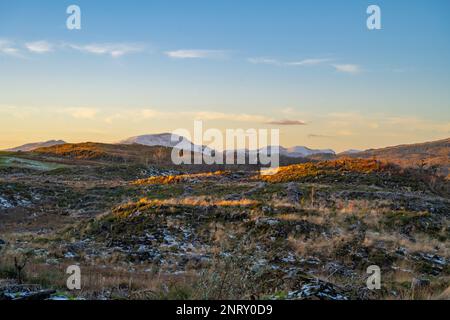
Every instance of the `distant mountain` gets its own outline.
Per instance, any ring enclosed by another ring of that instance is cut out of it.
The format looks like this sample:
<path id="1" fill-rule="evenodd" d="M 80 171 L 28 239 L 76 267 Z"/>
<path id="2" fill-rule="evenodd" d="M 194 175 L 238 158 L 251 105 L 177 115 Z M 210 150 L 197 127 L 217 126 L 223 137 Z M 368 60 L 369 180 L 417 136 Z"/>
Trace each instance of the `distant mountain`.
<path id="1" fill-rule="evenodd" d="M 338 155 L 342 156 L 340 155 L 352 155 L 357 154 L 363 152 L 362 150 L 350 149 L 345 151 L 344 151 L 338 154 Z"/>
<path id="2" fill-rule="evenodd" d="M 283 156 L 294 158 L 304 158 L 315 155 L 330 155 L 334 156 L 335 154 L 334 150 L 328 149 L 312 149 L 302 146 L 296 146 L 288 148 L 285 148 L 281 146 L 279 148 L 279 154 Z M 270 148 L 272 147 L 268 146 L 270 147 L 266 147 L 259 149 L 259 152 L 265 152 L 268 148 L 270 154 Z"/>
<path id="3" fill-rule="evenodd" d="M 408 145 L 403 145 L 362 151 L 351 149 L 341 153 L 337 154 L 331 149 L 312 149 L 302 146 L 296 146 L 288 148 L 279 147 L 279 154 L 284 158 L 286 163 L 302 161 L 330 160 L 344 157 L 382 160 L 397 164 L 403 167 L 437 168 L 439 174 L 450 177 L 450 138 L 442 140 Z M 138 157 L 139 153 L 143 151 L 139 146 L 172 148 L 176 146 L 181 149 L 194 151 L 196 153 L 210 153 L 211 149 L 204 146 L 196 145 L 184 137 L 174 135 L 174 141 L 172 141 L 172 134 L 168 133 L 152 134 L 132 137 L 119 142 L 116 146 L 103 144 L 86 144 L 70 145 L 61 140 L 53 140 L 42 142 L 31 143 L 6 150 L 15 152 L 20 151 L 25 152 L 29 151 L 72 156 L 90 158 L 103 158 L 97 151 L 107 149 L 108 154 L 105 158 L 110 158 L 111 154 L 118 158 L 129 158 L 121 155 L 130 152 L 137 154 L 132 157 Z M 258 150 L 260 153 L 269 147 L 265 147 Z M 239 150 L 247 154 L 249 150 Z M 228 154 L 233 151 L 226 151 L 222 153 Z M 133 147 L 130 149 L 125 147 Z"/>
<path id="4" fill-rule="evenodd" d="M 173 135 L 169 133 L 163 133 L 161 134 L 154 134 L 142 135 L 133 137 L 120 141 L 119 144 L 123 144 L 127 145 L 136 144 L 148 146 L 160 146 L 172 148 L 177 147 L 184 150 L 190 150 L 199 153 L 209 149 L 203 146 L 199 146 L 194 144 L 186 138 L 177 135 Z"/>
<path id="5" fill-rule="evenodd" d="M 149 146 L 156 146 L 173 147 L 177 146 L 181 149 L 189 150 L 193 150 L 196 152 L 204 152 L 211 149 L 204 146 L 195 145 L 186 138 L 175 135 L 175 142 L 172 141 L 172 134 L 168 133 L 161 134 L 153 134 L 136 136 L 120 141 L 119 144 L 137 144 Z M 301 158 L 317 154 L 328 154 L 335 155 L 334 151 L 329 149 L 319 150 L 310 149 L 303 146 L 296 146 L 289 148 L 279 147 L 280 155 L 296 158 Z M 235 152 L 242 152 L 249 153 L 247 149 L 234 151 Z M 230 150 L 228 150 L 223 153 L 228 154 L 234 152 Z M 261 149 L 258 151 L 264 151 L 267 147 Z"/>
<path id="6" fill-rule="evenodd" d="M 328 154 L 335 155 L 335 151 L 334 151 L 330 149 L 312 149 L 302 146 L 293 146 L 295 147 L 285 148 L 280 147 L 281 155 L 282 155 L 299 158 L 297 157 L 306 157 L 319 154 Z"/>
<path id="7" fill-rule="evenodd" d="M 66 144 L 66 142 L 62 140 L 48 140 L 50 141 L 40 142 L 30 143 L 26 144 L 13 148 L 8 149 L 5 151 L 16 152 L 20 152 L 18 151 L 27 152 L 32 151 L 39 148 L 44 147 L 49 147 L 59 145 Z"/>

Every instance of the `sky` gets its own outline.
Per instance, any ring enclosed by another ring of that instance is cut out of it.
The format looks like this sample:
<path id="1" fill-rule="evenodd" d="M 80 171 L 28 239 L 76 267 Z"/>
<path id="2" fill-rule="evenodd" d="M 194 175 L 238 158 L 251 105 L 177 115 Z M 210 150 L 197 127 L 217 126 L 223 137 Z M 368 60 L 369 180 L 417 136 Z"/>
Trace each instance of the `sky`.
<path id="1" fill-rule="evenodd" d="M 371 0 L 148 0 L 70 0 L 0 0 L 0 149 L 38 141 L 61 139 L 71 142 L 115 142 L 136 135 L 169 132 L 179 128 L 193 130 L 193 120 L 203 120 L 205 128 L 279 129 L 283 146 L 303 145 L 313 148 L 331 148 L 337 151 L 374 148 L 448 138 L 450 133 L 450 0 L 401 0 L 391 1 Z M 369 30 L 366 23 L 368 6 L 374 4 L 381 8 L 381 30 Z M 81 8 L 81 30 L 68 30 L 66 8 L 75 4 Z"/>

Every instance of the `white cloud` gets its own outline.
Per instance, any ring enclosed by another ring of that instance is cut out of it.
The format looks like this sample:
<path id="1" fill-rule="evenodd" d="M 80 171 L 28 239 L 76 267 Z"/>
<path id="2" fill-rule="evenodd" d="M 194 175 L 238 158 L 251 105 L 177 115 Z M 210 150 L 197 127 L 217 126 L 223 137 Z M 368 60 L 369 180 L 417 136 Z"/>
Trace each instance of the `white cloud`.
<path id="1" fill-rule="evenodd" d="M 357 65 L 353 64 L 336 64 L 338 65 L 333 65 L 333 66 L 337 71 L 350 74 L 358 74 L 361 72 L 361 68 Z"/>
<path id="2" fill-rule="evenodd" d="M 130 121 L 140 121 L 146 119 L 154 119 L 159 118 L 157 119 L 166 118 L 175 118 L 180 115 L 180 113 L 164 112 L 152 109 L 132 109 L 134 110 L 129 110 L 115 113 L 107 116 L 104 120 L 106 123 L 110 124 L 116 121 L 121 121 L 125 120 Z"/>
<path id="3" fill-rule="evenodd" d="M 363 114 L 355 112 L 336 112 L 325 115 L 327 127 L 340 130 L 337 135 L 346 136 L 346 130 L 350 128 L 358 128 L 367 133 L 368 131 L 377 132 L 416 132 L 420 131 L 425 132 L 429 132 L 441 134 L 446 134 L 450 133 L 450 121 L 445 121 L 433 120 L 415 116 L 395 116 L 383 114 Z"/>
<path id="4" fill-rule="evenodd" d="M 409 129 L 413 131 L 418 130 L 431 130 L 442 133 L 450 133 L 450 121 L 443 121 L 439 122 L 421 118 L 413 116 L 398 116 L 396 117 L 388 117 L 385 119 L 385 123 L 393 127 L 404 127 Z"/>
<path id="5" fill-rule="evenodd" d="M 78 108 L 68 108 L 63 110 L 63 113 L 65 113 L 77 119 L 94 119 L 98 112 L 97 110 L 93 108 L 88 108 L 80 107 Z"/>
<path id="6" fill-rule="evenodd" d="M 193 113 L 194 118 L 201 120 L 220 120 L 240 122 L 254 122 L 263 123 L 273 121 L 273 119 L 263 115 L 251 114 L 236 114 L 217 112 L 201 111 L 203 112 L 197 112 Z"/>
<path id="7" fill-rule="evenodd" d="M 314 66 L 322 64 L 331 61 L 331 59 L 327 59 L 315 58 L 307 59 L 296 61 L 282 61 L 275 59 L 263 57 L 253 57 L 255 58 L 250 58 L 247 60 L 251 63 L 256 64 L 262 64 L 280 66 Z"/>
<path id="8" fill-rule="evenodd" d="M 321 64 L 331 61 L 330 59 L 306 59 L 300 61 L 286 63 L 289 65 L 294 66 L 312 66 Z"/>
<path id="9" fill-rule="evenodd" d="M 31 52 L 40 54 L 47 53 L 53 51 L 53 45 L 46 41 L 34 41 L 36 42 L 31 42 L 25 43 L 25 47 Z"/>
<path id="10" fill-rule="evenodd" d="M 249 58 L 248 61 L 253 64 L 258 64 L 275 65 L 279 66 L 283 65 L 283 63 L 275 59 L 260 57 L 256 57 L 254 58 Z"/>
<path id="11" fill-rule="evenodd" d="M 20 54 L 20 53 L 19 49 L 15 48 L 13 43 L 12 42 L 8 40 L 4 40 L 0 39 L 0 54 L 3 54 L 13 56 L 19 56 Z"/>
<path id="12" fill-rule="evenodd" d="M 181 112 L 166 112 L 153 109 L 136 109 L 115 113 L 106 117 L 104 120 L 107 123 L 112 123 L 117 120 L 140 121 L 144 119 L 177 119 L 183 117 L 197 120 L 210 121 L 223 121 L 246 122 L 266 123 L 269 122 L 274 121 L 274 119 L 263 115 L 251 114 L 242 114 L 228 113 L 205 111 Z"/>
<path id="13" fill-rule="evenodd" d="M 166 55 L 171 58 L 178 59 L 222 59 L 227 57 L 228 56 L 228 52 L 223 50 L 194 50 L 191 49 L 187 50 L 178 50 L 165 52 Z"/>
<path id="14" fill-rule="evenodd" d="M 85 44 L 63 43 L 51 43 L 45 40 L 33 41 L 20 44 L 32 53 L 42 54 L 66 48 L 96 55 L 107 55 L 114 58 L 118 58 L 128 54 L 136 53 L 144 51 L 145 47 L 143 45 L 134 43 L 95 43 Z M 11 41 L 0 39 L 0 54 L 4 54 L 20 56 L 20 50 L 15 47 Z"/>
<path id="15" fill-rule="evenodd" d="M 0 114 L 4 117 L 10 117 L 14 118 L 23 119 L 36 115 L 40 110 L 34 107 L 19 107 L 11 105 L 0 105 Z"/>
<path id="16" fill-rule="evenodd" d="M 85 45 L 70 44 L 66 44 L 66 46 L 79 51 L 99 55 L 108 55 L 114 58 L 117 58 L 128 54 L 141 52 L 144 50 L 143 46 L 138 44 L 122 43 L 94 43 Z"/>

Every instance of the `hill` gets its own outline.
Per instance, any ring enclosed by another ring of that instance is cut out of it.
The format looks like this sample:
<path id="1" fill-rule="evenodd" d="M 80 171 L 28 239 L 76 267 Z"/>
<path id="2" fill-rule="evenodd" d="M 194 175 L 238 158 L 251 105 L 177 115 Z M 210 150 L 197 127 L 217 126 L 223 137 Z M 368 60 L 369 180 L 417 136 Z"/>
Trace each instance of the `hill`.
<path id="1" fill-rule="evenodd" d="M 66 144 L 66 142 L 62 140 L 48 140 L 50 141 L 40 142 L 30 143 L 26 144 L 16 147 L 5 150 L 5 151 L 14 152 L 26 152 L 34 150 L 38 148 L 45 147 L 49 147 L 57 145 Z"/>
<path id="2" fill-rule="evenodd" d="M 131 162 L 144 163 L 161 163 L 170 160 L 171 149 L 164 147 L 153 147 L 134 144 L 129 145 L 121 144 L 109 144 L 86 142 L 88 143 L 68 144 L 56 145 L 49 147 L 44 147 L 33 150 L 33 154 L 52 156 L 75 159 L 78 160 L 88 160 L 111 161 L 123 163 Z"/>
<path id="3" fill-rule="evenodd" d="M 379 149 L 373 149 L 358 153 L 350 154 L 346 154 L 345 157 L 368 159 L 374 159 L 386 161 L 397 164 L 403 167 L 430 168 L 435 168 L 441 175 L 448 176 L 450 167 L 450 138 L 437 141 L 416 144 L 395 146 Z"/>

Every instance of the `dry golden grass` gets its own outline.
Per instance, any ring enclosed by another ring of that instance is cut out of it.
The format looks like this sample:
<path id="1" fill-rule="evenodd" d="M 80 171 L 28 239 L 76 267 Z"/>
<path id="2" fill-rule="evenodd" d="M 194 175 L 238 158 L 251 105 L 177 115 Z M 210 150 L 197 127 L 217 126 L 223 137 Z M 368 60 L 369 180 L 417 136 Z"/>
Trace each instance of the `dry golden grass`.
<path id="1" fill-rule="evenodd" d="M 213 206 L 222 207 L 250 207 L 261 204 L 258 201 L 249 199 L 232 200 L 214 199 L 204 196 L 199 197 L 188 197 L 182 198 L 160 199 L 154 199 L 142 198 L 136 202 L 132 202 L 116 207 L 113 211 L 116 216 L 126 216 L 137 211 L 144 211 L 152 208 L 164 206 L 177 207 L 177 206 L 186 207 L 209 207 Z"/>
<path id="2" fill-rule="evenodd" d="M 262 175 L 260 178 L 264 181 L 275 183 L 294 181 L 307 177 L 312 177 L 320 175 L 326 175 L 348 173 L 357 173 L 366 174 L 378 172 L 384 172 L 399 173 L 400 169 L 394 165 L 384 162 L 374 160 L 354 159 L 339 159 L 339 160 L 316 162 L 316 163 L 311 162 L 283 167 L 279 168 L 275 174 L 271 175 Z"/>
<path id="3" fill-rule="evenodd" d="M 190 181 L 196 179 L 213 178 L 227 175 L 230 172 L 222 171 L 218 171 L 216 172 L 203 173 L 191 174 L 176 175 L 164 176 L 159 176 L 151 177 L 144 179 L 139 179 L 131 183 L 134 185 L 151 185 L 164 184 L 162 185 L 181 183 Z"/>
<path id="4" fill-rule="evenodd" d="M 433 252 L 442 256 L 447 257 L 450 255 L 450 243 L 447 241 L 441 241 L 432 238 L 425 234 L 417 234 L 413 242 L 411 239 L 398 233 L 389 233 L 385 232 L 381 233 L 376 233 L 371 231 L 367 231 L 365 237 L 363 245 L 367 247 L 371 247 L 376 243 L 383 243 L 388 248 L 392 250 L 399 247 L 403 247 L 412 253 L 417 252 Z"/>
<path id="5" fill-rule="evenodd" d="M 449 287 L 445 289 L 442 293 L 437 296 L 437 299 L 442 300 L 450 300 L 450 285 Z"/>

